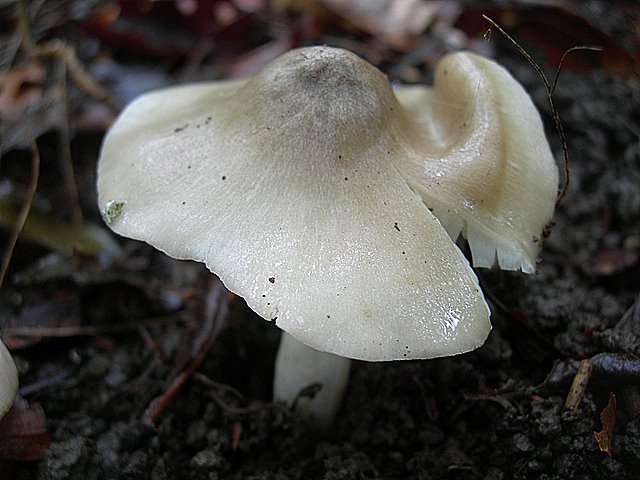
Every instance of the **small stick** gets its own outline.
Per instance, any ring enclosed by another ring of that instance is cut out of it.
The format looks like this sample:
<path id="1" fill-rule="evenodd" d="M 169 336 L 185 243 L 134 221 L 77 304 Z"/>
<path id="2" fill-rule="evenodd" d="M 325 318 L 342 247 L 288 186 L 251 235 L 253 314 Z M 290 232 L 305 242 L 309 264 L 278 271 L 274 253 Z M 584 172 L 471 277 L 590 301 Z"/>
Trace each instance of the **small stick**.
<path id="1" fill-rule="evenodd" d="M 257 411 L 280 406 L 280 405 L 276 403 L 256 401 L 251 406 L 245 407 L 239 407 L 231 406 L 223 400 L 219 394 L 220 389 L 231 393 L 239 399 L 244 399 L 243 395 L 234 388 L 233 387 L 215 382 L 205 375 L 200 373 L 194 373 L 194 379 L 206 386 L 210 388 L 209 394 L 215 402 L 225 413 L 242 415 L 252 413 Z M 288 411 L 287 409 L 283 409 L 283 411 Z"/>
<path id="2" fill-rule="evenodd" d="M 549 95 L 553 95 L 554 92 L 557 85 L 562 66 L 565 59 L 568 54 L 574 51 L 583 51 L 585 50 L 602 52 L 603 48 L 598 46 L 582 45 L 578 45 L 580 46 L 575 46 L 568 49 L 564 52 L 559 62 L 554 79 L 553 83 L 549 91 Z"/>
<path id="3" fill-rule="evenodd" d="M 108 90 L 98 83 L 84 67 L 79 60 L 73 47 L 58 39 L 51 40 L 41 45 L 34 43 L 30 34 L 31 30 L 31 26 L 25 0 L 19 0 L 17 6 L 18 28 L 20 35 L 20 47 L 29 55 L 36 57 L 57 57 L 64 63 L 67 74 L 82 91 L 100 101 L 105 103 L 114 113 L 119 113 L 121 107 L 117 101 L 109 94 Z"/>
<path id="4" fill-rule="evenodd" d="M 183 321 L 182 317 L 171 314 L 167 316 L 151 318 L 137 322 L 126 323 L 107 325 L 88 325 L 45 327 L 7 327 L 2 330 L 3 336 L 25 337 L 30 338 L 37 337 L 50 338 L 62 338 L 80 336 L 93 336 L 126 332 L 137 329 L 142 326 L 149 327 L 168 324 L 174 322 L 179 322 Z"/>
<path id="5" fill-rule="evenodd" d="M 141 418 L 142 425 L 153 427 L 165 408 L 183 387 L 202 363 L 214 341 L 225 326 L 229 308 L 229 302 L 227 298 L 227 292 L 219 281 L 215 282 L 206 295 L 202 326 L 198 332 L 191 351 L 191 357 L 186 365 L 170 383 L 167 389 L 151 401 Z"/>
<path id="6" fill-rule="evenodd" d="M 30 147 L 31 153 L 31 173 L 25 199 L 13 229 L 2 257 L 2 261 L 0 265 L 0 288 L 1 288 L 11 260 L 15 246 L 27 220 L 36 191 L 39 177 L 40 163 L 40 155 L 35 140 L 32 140 Z"/>
<path id="7" fill-rule="evenodd" d="M 79 200 L 78 186 L 76 182 L 70 148 L 69 116 L 68 107 L 66 81 L 67 77 L 71 78 L 78 87 L 84 92 L 104 103 L 115 113 L 120 112 L 120 107 L 107 90 L 94 80 L 82 65 L 72 47 L 59 40 L 52 40 L 42 45 L 36 44 L 31 37 L 31 25 L 26 0 L 19 0 L 17 6 L 18 28 L 20 35 L 20 48 L 33 57 L 51 57 L 55 59 L 61 74 L 61 79 L 57 82 L 63 93 L 63 115 L 66 121 L 58 130 L 59 138 L 58 150 L 64 182 L 71 205 L 71 219 L 74 224 L 82 223 L 83 218 Z"/>
<path id="8" fill-rule="evenodd" d="M 581 402 L 581 401 L 584 396 L 593 368 L 587 359 L 581 361 L 581 362 L 575 376 L 568 394 L 565 401 L 564 408 L 568 410 L 576 410 Z"/>
<path id="9" fill-rule="evenodd" d="M 69 129 L 69 115 L 66 79 L 68 69 L 65 61 L 57 61 L 60 75 L 60 79 L 59 83 L 62 95 L 62 99 L 61 106 L 63 110 L 62 116 L 67 120 L 58 128 L 58 156 L 63 177 L 63 182 L 67 196 L 71 204 L 71 220 L 73 224 L 78 225 L 83 222 L 83 216 L 80 204 L 80 200 L 70 146 L 71 144 L 71 135 Z"/>

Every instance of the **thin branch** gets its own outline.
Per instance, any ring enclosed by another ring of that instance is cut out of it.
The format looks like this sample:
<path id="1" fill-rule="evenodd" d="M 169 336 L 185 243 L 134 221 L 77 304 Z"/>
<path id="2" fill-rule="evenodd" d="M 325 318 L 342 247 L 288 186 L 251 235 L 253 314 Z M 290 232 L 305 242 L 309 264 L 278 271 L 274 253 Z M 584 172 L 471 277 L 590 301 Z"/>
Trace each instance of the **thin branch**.
<path id="1" fill-rule="evenodd" d="M 600 52 L 604 49 L 600 46 L 584 45 L 575 46 L 568 49 L 564 52 L 559 62 L 554 79 L 553 83 L 549 92 L 551 96 L 555 91 L 564 60 L 569 53 L 576 51 L 595 51 Z"/>
<path id="2" fill-rule="evenodd" d="M 36 49 L 30 34 L 31 30 L 31 23 L 26 0 L 19 0 L 16 6 L 16 11 L 18 19 L 18 29 L 20 33 L 20 47 L 31 55 Z"/>
<path id="3" fill-rule="evenodd" d="M 201 364 L 215 340 L 226 324 L 227 317 L 229 310 L 229 303 L 226 290 L 219 281 L 215 280 L 206 296 L 202 323 L 193 344 L 190 357 L 176 377 L 171 380 L 167 388 L 158 396 L 153 399 L 143 413 L 141 421 L 144 426 L 153 427 L 165 408 L 183 387 Z"/>
<path id="4" fill-rule="evenodd" d="M 11 260 L 15 246 L 27 220 L 36 191 L 39 177 L 40 163 L 40 154 L 34 139 L 30 144 L 31 155 L 31 174 L 24 201 L 22 205 L 4 252 L 0 266 L 0 288 L 1 288 Z"/>
<path id="5" fill-rule="evenodd" d="M 17 6 L 17 16 L 18 30 L 20 37 L 20 48 L 30 56 L 37 58 L 42 57 L 50 57 L 54 59 L 59 70 L 60 75 L 56 82 L 62 90 L 63 94 L 62 108 L 65 122 L 58 130 L 59 138 L 58 152 L 66 191 L 71 204 L 71 215 L 73 223 L 78 224 L 82 223 L 82 211 L 80 206 L 78 189 L 75 177 L 70 148 L 71 137 L 69 130 L 69 117 L 67 93 L 67 78 L 69 78 L 85 93 L 104 103 L 116 114 L 121 110 L 118 103 L 86 70 L 79 60 L 73 47 L 58 39 L 51 40 L 43 44 L 38 44 L 33 41 L 31 34 L 31 21 L 26 0 L 19 0 Z"/>
<path id="6" fill-rule="evenodd" d="M 61 106 L 63 110 L 62 114 L 65 120 L 58 128 L 58 157 L 63 178 L 64 186 L 71 210 L 71 219 L 72 223 L 77 225 L 83 223 L 83 216 L 80 204 L 80 200 L 70 146 L 71 144 L 71 135 L 69 129 L 69 118 L 68 95 L 66 79 L 68 71 L 67 64 L 64 58 L 53 57 L 57 59 L 59 77 L 58 81 L 62 94 L 62 99 Z"/>
<path id="7" fill-rule="evenodd" d="M 547 95 L 554 122 L 561 141 L 563 156 L 563 167 L 564 179 L 563 184 L 557 195 L 556 202 L 556 207 L 565 195 L 569 187 L 570 181 L 569 158 L 567 143 L 563 125 L 553 99 L 553 95 L 559 75 L 561 66 L 567 54 L 577 50 L 602 50 L 598 47 L 588 46 L 578 46 L 570 48 L 563 54 L 554 79 L 553 85 L 549 82 L 548 78 L 542 69 L 528 53 L 503 29 L 493 20 L 489 17 L 483 14 L 482 17 L 494 27 L 513 45 L 530 64 L 538 74 L 542 80 L 547 90 Z"/>
<path id="8" fill-rule="evenodd" d="M 173 313 L 168 315 L 140 320 L 127 323 L 104 325 L 78 325 L 47 327 L 7 327 L 2 330 L 3 335 L 8 337 L 13 336 L 31 338 L 35 337 L 50 338 L 62 338 L 80 336 L 91 336 L 115 334 L 131 331 L 143 327 L 151 327 L 160 326 L 172 323 L 185 322 L 185 319 L 183 315 Z"/>
<path id="9" fill-rule="evenodd" d="M 116 99 L 99 83 L 92 76 L 85 68 L 78 58 L 74 48 L 70 45 L 65 45 L 62 53 L 69 77 L 82 91 L 99 101 L 105 103 L 111 110 L 115 114 L 119 113 L 122 107 Z"/>

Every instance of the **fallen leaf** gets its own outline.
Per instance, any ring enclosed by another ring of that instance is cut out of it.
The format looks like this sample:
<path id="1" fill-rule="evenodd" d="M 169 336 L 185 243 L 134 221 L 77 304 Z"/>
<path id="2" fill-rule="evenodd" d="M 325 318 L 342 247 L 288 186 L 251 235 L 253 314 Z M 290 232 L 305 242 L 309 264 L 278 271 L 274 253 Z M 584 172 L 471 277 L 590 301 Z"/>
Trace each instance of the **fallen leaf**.
<path id="1" fill-rule="evenodd" d="M 593 270 L 597 275 L 606 276 L 614 275 L 629 270 L 640 261 L 640 251 L 629 250 L 625 249 L 608 249 L 600 252 L 593 258 Z"/>
<path id="2" fill-rule="evenodd" d="M 283 38 L 266 43 L 247 53 L 230 63 L 225 70 L 225 74 L 231 77 L 246 77 L 254 75 L 264 67 L 269 62 L 291 48 L 293 45 L 292 39 L 288 38 Z"/>
<path id="3" fill-rule="evenodd" d="M 380 38 L 385 42 L 398 49 L 403 50 L 409 49 L 413 42 L 430 24 L 436 18 L 440 2 L 420 0 L 320 0 L 323 5 L 336 14 L 347 20 L 356 27 L 361 29 Z"/>
<path id="4" fill-rule="evenodd" d="M 47 74 L 44 67 L 38 62 L 32 61 L 8 70 L 0 71 L 0 135 L 2 151 L 8 151 L 14 148 L 24 148 L 31 144 L 32 140 L 49 130 L 57 128 L 64 123 L 63 91 L 54 84 L 47 85 Z"/>
<path id="5" fill-rule="evenodd" d="M 41 98 L 43 91 L 44 83 L 46 76 L 46 72 L 43 66 L 34 60 L 6 71 L 0 71 L 0 117 L 5 121 L 15 121 L 23 114 L 26 109 L 30 107 Z"/>
<path id="6" fill-rule="evenodd" d="M 49 445 L 50 440 L 46 425 L 46 417 L 42 405 L 35 403 L 27 407 L 14 406 L 0 422 L 0 460 L 29 461 L 41 459 Z"/>
<path id="7" fill-rule="evenodd" d="M 231 436 L 231 447 L 232 451 L 234 451 L 238 448 L 242 431 L 242 423 L 238 421 L 234 422 L 234 423 L 232 427 Z"/>
<path id="8" fill-rule="evenodd" d="M 76 252 L 90 256 L 96 256 L 102 253 L 108 252 L 112 253 L 118 250 L 118 246 L 105 229 L 91 224 L 76 225 L 61 223 L 55 220 L 45 213 L 34 206 L 30 212 L 21 234 L 33 242 L 47 249 L 68 253 Z M 0 194 L 0 226 L 10 230 L 14 227 L 20 207 L 20 201 L 10 192 Z"/>
<path id="9" fill-rule="evenodd" d="M 612 456 L 612 440 L 616 419 L 616 399 L 615 394 L 611 391 L 608 403 L 603 409 L 600 414 L 600 418 L 602 426 L 602 430 L 598 432 L 596 431 L 593 432 L 595 438 L 598 444 L 599 450 L 606 453 L 610 456 Z"/>

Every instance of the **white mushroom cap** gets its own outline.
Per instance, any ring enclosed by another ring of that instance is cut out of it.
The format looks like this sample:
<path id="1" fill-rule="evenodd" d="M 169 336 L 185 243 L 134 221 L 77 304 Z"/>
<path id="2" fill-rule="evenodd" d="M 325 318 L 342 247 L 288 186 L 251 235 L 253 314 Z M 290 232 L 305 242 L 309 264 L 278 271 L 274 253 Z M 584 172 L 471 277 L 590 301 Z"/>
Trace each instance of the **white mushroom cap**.
<path id="1" fill-rule="evenodd" d="M 482 345 L 490 329 L 489 311 L 472 270 L 445 230 L 406 181 L 406 172 L 425 157 L 426 140 L 414 118 L 399 105 L 384 74 L 354 55 L 341 49 L 318 47 L 291 51 L 273 62 L 253 79 L 175 87 L 143 95 L 126 108 L 105 138 L 98 170 L 99 205 L 107 222 L 119 234 L 150 243 L 174 258 L 201 260 L 262 317 L 271 320 L 299 341 L 316 349 L 351 358 L 373 360 L 430 358 L 466 352 Z"/>
<path id="2" fill-rule="evenodd" d="M 552 218 L 558 185 L 558 171 L 545 135 L 540 117 L 529 96 L 504 68 L 485 58 L 466 52 L 447 55 L 437 66 L 433 88 L 420 86 L 400 86 L 395 92 L 401 104 L 411 112 L 428 145 L 423 157 L 412 163 L 404 162 L 398 166 L 411 188 L 419 192 L 454 240 L 461 232 L 469 240 L 475 267 L 492 267 L 496 261 L 502 269 L 534 273 L 543 231 Z"/>
<path id="3" fill-rule="evenodd" d="M 18 374 L 16 366 L 9 352 L 4 344 L 0 340 L 0 418 L 2 418 L 9 410 L 13 404 L 18 387 Z"/>

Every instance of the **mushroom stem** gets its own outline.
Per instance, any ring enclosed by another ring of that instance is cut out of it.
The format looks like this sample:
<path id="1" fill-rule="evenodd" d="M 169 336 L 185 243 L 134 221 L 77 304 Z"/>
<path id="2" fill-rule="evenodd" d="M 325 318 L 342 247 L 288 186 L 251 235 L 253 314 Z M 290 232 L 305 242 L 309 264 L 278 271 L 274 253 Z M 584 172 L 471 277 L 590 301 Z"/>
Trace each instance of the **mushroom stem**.
<path id="1" fill-rule="evenodd" d="M 325 430 L 332 425 L 343 396 L 348 380 L 351 360 L 334 354 L 319 351 L 309 347 L 298 341 L 283 331 L 275 363 L 275 372 L 273 389 L 274 400 L 286 402 L 289 406 L 295 405 L 301 414 L 309 420 L 311 424 L 319 430 Z M 299 395 L 301 391 L 318 383 L 322 387 L 314 396 L 308 397 Z"/>

